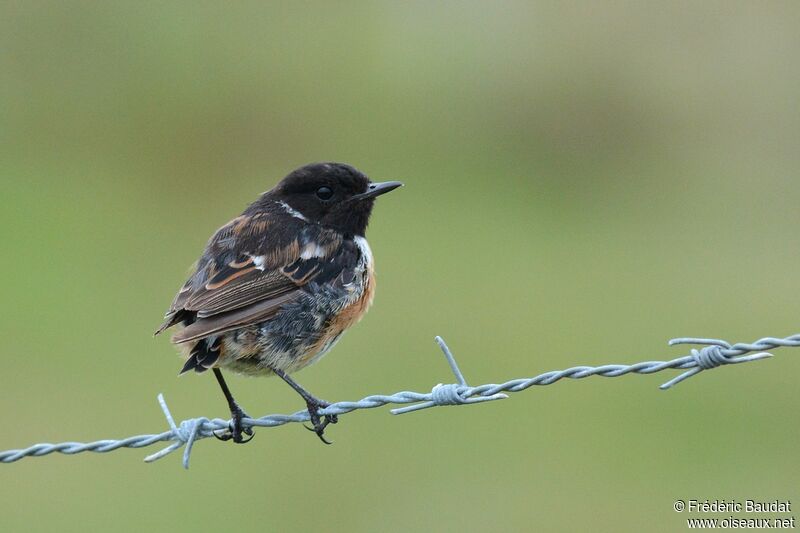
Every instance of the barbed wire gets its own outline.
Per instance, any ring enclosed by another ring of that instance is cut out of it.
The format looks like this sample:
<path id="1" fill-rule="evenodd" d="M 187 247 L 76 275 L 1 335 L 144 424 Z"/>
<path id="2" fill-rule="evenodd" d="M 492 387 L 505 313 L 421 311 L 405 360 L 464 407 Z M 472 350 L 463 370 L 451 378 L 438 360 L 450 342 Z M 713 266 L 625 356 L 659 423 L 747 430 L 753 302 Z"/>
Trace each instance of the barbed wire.
<path id="1" fill-rule="evenodd" d="M 766 337 L 752 343 L 730 344 L 723 340 L 703 338 L 679 338 L 669 341 L 670 346 L 686 344 L 704 346 L 700 349 L 692 348 L 689 354 L 669 361 L 647 361 L 629 365 L 613 364 L 598 366 L 579 366 L 547 372 L 534 377 L 515 379 L 499 384 L 486 384 L 473 387 L 468 385 L 451 351 L 440 336 L 436 339 L 456 379 L 456 383 L 438 384 L 429 392 L 402 391 L 389 395 L 371 395 L 356 401 L 345 401 L 334 403 L 318 411 L 319 415 L 341 415 L 357 410 L 375 408 L 390 404 L 414 404 L 390 410 L 392 414 L 398 415 L 438 406 L 471 404 L 508 398 L 507 393 L 520 392 L 536 385 L 550 385 L 565 378 L 580 379 L 592 376 L 617 377 L 627 374 L 651 374 L 669 369 L 684 370 L 681 374 L 661 385 L 661 389 L 667 389 L 703 371 L 724 365 L 744 363 L 772 357 L 766 350 L 784 347 L 800 347 L 800 333 L 786 338 Z M 176 424 L 163 397 L 160 393 L 157 399 L 169 425 L 169 430 L 156 434 L 134 436 L 119 440 L 109 439 L 87 443 L 73 442 L 35 444 L 27 448 L 0 452 L 0 463 L 11 463 L 26 457 L 38 457 L 57 452 L 69 455 L 85 452 L 107 453 L 122 448 L 142 448 L 161 442 L 172 442 L 167 447 L 145 458 L 145 462 L 153 462 L 183 447 L 183 466 L 188 469 L 190 457 L 195 441 L 213 436 L 214 432 L 230 429 L 231 420 L 209 419 L 204 417 L 188 419 Z M 289 423 L 310 421 L 308 410 L 302 410 L 290 415 L 276 414 L 242 420 L 243 428 L 274 427 Z"/>

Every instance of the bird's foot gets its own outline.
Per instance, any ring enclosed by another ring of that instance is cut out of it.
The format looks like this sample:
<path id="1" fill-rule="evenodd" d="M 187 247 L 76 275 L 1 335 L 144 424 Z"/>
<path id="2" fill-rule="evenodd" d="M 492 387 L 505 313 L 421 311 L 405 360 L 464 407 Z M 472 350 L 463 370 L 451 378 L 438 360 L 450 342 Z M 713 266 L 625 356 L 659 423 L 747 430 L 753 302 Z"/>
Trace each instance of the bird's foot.
<path id="1" fill-rule="evenodd" d="M 323 409 L 330 406 L 330 403 L 314 398 L 307 399 L 307 407 L 313 427 L 303 426 L 307 429 L 315 433 L 323 443 L 330 445 L 332 442 L 325 439 L 324 436 L 324 429 L 330 424 L 336 424 L 338 421 L 338 415 L 325 415 L 321 416 L 318 412 L 319 409 Z"/>
<path id="2" fill-rule="evenodd" d="M 236 405 L 231 411 L 231 421 L 228 429 L 220 433 L 214 432 L 214 436 L 220 440 L 224 441 L 233 440 L 234 443 L 240 444 L 249 442 L 253 438 L 254 434 L 252 427 L 243 427 L 242 422 L 242 418 L 250 418 L 238 405 Z M 243 435 L 246 435 L 250 438 L 244 438 Z"/>

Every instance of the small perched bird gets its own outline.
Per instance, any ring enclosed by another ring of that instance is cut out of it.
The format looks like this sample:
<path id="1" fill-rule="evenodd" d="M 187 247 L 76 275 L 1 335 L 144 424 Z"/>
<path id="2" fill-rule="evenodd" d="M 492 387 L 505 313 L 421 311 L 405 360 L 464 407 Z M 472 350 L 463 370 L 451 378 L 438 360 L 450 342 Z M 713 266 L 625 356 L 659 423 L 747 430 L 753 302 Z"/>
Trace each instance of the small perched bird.
<path id="1" fill-rule="evenodd" d="M 218 437 L 239 443 L 246 442 L 243 433 L 252 438 L 252 429 L 242 427 L 242 419 L 247 416 L 234 399 L 221 373 L 222 368 L 244 375 L 278 375 L 302 396 L 307 406 L 314 432 L 327 444 L 323 434 L 327 424 L 337 422 L 336 415 L 319 416 L 318 410 L 330 404 L 312 396 L 288 375 L 317 361 L 331 349 L 347 328 L 359 321 L 371 304 L 375 289 L 373 257 L 365 233 L 376 197 L 402 186 L 401 182 L 372 183 L 366 175 L 349 165 L 331 162 L 311 164 L 293 171 L 272 189 L 264 193 L 240 215 L 216 231 L 209 241 L 192 274 L 177 294 L 156 335 L 173 326 L 180 328 L 171 340 L 183 349 L 186 361 L 181 372 L 212 370 L 228 403 L 232 418 L 230 430 Z"/>

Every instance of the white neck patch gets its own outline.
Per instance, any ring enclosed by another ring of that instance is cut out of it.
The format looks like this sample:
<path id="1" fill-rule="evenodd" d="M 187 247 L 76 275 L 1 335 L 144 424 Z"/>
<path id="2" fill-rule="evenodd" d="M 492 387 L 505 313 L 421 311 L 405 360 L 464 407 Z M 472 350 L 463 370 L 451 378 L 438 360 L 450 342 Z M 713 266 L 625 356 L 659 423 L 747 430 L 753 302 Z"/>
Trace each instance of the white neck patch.
<path id="1" fill-rule="evenodd" d="M 308 219 L 301 213 L 293 208 L 287 203 L 283 201 L 277 201 L 276 203 L 282 207 L 287 213 L 294 217 L 304 221 L 308 221 Z"/>
<path id="2" fill-rule="evenodd" d="M 373 262 L 373 258 L 371 249 L 365 237 L 359 236 L 355 236 L 353 240 L 359 249 L 362 255 L 363 260 L 368 267 L 372 266 Z"/>

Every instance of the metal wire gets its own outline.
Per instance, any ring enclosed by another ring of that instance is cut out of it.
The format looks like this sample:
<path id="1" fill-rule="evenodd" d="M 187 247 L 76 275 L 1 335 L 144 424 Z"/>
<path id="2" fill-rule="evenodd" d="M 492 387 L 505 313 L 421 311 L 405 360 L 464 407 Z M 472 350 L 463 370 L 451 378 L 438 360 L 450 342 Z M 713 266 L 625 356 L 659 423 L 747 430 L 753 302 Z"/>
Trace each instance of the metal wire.
<path id="1" fill-rule="evenodd" d="M 730 344 L 723 340 L 700 338 L 678 338 L 670 341 L 669 345 L 689 344 L 704 346 L 699 349 L 691 349 L 690 354 L 668 361 L 648 361 L 630 365 L 612 364 L 594 367 L 582 366 L 547 372 L 531 378 L 514 379 L 500 384 L 486 384 L 474 387 L 468 385 L 451 352 L 441 337 L 435 337 L 456 379 L 456 383 L 438 384 L 429 392 L 402 391 L 391 395 L 372 395 L 357 401 L 338 402 L 318 411 L 320 415 L 340 415 L 361 409 L 369 409 L 391 404 L 414 404 L 390 410 L 392 414 L 402 414 L 438 406 L 471 404 L 508 398 L 508 392 L 519 392 L 535 385 L 550 385 L 564 378 L 580 379 L 592 376 L 617 377 L 627 374 L 651 374 L 668 369 L 686 370 L 685 372 L 661 385 L 660 389 L 667 389 L 703 371 L 724 365 L 748 362 L 773 357 L 766 350 L 782 347 L 800 347 L 800 333 L 786 338 L 767 337 L 751 343 Z M 0 463 L 11 463 L 26 457 L 37 457 L 57 452 L 70 455 L 89 451 L 103 453 L 123 448 L 141 448 L 160 442 L 172 442 L 167 447 L 145 458 L 145 462 L 153 462 L 183 447 L 183 466 L 188 469 L 191 452 L 195 442 L 230 428 L 231 420 L 200 418 L 187 419 L 176 425 L 163 397 L 160 393 L 157 399 L 171 429 L 158 434 L 140 435 L 118 440 L 108 439 L 88 443 L 66 442 L 55 444 L 41 443 L 22 449 L 0 452 Z M 274 427 L 293 422 L 304 422 L 310 419 L 308 411 L 302 410 L 290 415 L 274 414 L 255 419 L 245 418 L 242 422 L 244 427 Z"/>

